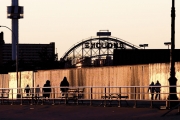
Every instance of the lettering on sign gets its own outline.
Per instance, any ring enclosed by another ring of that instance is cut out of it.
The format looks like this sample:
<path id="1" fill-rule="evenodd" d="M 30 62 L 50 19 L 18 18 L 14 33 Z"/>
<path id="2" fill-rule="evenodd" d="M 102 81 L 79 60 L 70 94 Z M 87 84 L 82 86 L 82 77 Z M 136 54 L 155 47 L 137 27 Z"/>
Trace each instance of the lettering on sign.
<path id="1" fill-rule="evenodd" d="M 104 43 L 106 42 L 102 42 L 98 43 L 100 42 L 96 42 L 90 43 L 91 42 L 88 42 L 84 43 L 84 48 L 91 49 L 96 48 L 100 49 L 98 48 L 124 48 L 124 44 L 122 43 L 112 43 L 108 42 Z"/>

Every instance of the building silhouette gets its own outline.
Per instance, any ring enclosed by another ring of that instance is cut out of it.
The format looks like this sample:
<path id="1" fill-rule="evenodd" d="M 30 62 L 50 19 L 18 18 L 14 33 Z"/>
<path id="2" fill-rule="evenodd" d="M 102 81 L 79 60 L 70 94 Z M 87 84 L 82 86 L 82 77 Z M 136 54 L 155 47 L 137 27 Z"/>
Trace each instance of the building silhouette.
<path id="1" fill-rule="evenodd" d="M 114 50 L 113 59 L 113 65 L 128 65 L 141 64 L 158 63 L 170 63 L 170 50 L 168 49 L 145 49 L 129 50 L 120 50 L 116 49 Z M 176 49 L 175 52 L 174 57 L 176 62 L 180 61 L 180 55 L 179 57 L 180 49 Z"/>
<path id="2" fill-rule="evenodd" d="M 46 61 L 55 61 L 57 56 L 57 54 L 55 52 L 55 42 L 52 42 L 48 44 L 22 44 L 22 43 L 18 45 L 18 59 L 19 65 L 23 66 L 24 65 L 32 65 L 36 63 L 36 64 L 45 62 Z M 0 66 L 6 66 L 8 64 L 12 64 L 16 63 L 12 61 L 12 44 L 8 43 L 9 44 L 6 44 L 3 38 L 3 32 L 1 32 L 0 35 Z"/>

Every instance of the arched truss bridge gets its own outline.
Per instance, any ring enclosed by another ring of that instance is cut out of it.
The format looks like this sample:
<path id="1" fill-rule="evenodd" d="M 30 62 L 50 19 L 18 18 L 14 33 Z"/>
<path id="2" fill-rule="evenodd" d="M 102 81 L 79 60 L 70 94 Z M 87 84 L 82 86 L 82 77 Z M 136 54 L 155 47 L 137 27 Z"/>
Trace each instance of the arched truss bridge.
<path id="1" fill-rule="evenodd" d="M 95 37 L 91 37 L 87 39 L 81 41 L 74 45 L 63 55 L 62 59 L 65 60 L 70 60 L 74 61 L 73 64 L 76 64 L 78 60 L 79 61 L 83 61 L 85 58 L 96 59 L 106 59 L 107 57 L 112 58 L 113 58 L 113 50 L 116 49 L 142 49 L 138 46 L 134 45 L 133 44 L 119 38 L 111 36 L 97 36 Z"/>

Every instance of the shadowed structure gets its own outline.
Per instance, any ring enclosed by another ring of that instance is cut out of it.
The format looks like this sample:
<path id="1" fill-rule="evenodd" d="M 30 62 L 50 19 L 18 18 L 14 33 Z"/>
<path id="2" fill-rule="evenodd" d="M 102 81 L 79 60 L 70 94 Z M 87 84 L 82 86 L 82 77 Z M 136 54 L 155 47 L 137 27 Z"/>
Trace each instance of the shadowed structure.
<path id="1" fill-rule="evenodd" d="M 169 90 L 169 98 L 167 99 L 174 100 L 178 100 L 176 89 L 176 87 L 177 78 L 175 76 L 176 72 L 175 74 L 175 62 L 174 57 L 175 41 L 175 0 L 172 0 L 172 4 L 171 17 L 171 44 L 170 57 L 170 61 L 171 67 L 170 65 L 171 69 L 170 67 L 170 72 L 169 85 L 171 86 L 175 86 L 175 87 L 170 87 Z M 171 108 L 175 106 L 177 103 L 172 101 L 172 102 L 169 103 L 169 107 Z"/>

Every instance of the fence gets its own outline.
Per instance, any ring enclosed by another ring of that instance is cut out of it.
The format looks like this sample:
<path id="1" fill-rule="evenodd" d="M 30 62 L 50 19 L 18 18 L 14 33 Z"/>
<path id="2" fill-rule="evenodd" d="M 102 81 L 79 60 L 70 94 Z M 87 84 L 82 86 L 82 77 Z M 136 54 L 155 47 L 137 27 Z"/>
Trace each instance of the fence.
<path id="1" fill-rule="evenodd" d="M 169 94 L 169 91 L 163 91 L 163 89 L 167 89 L 170 87 L 180 87 L 180 86 L 161 86 L 160 100 L 158 96 L 156 100 L 155 98 L 157 94 L 158 93 L 151 94 L 149 90 L 149 86 L 110 86 L 112 87 L 106 86 L 79 86 L 75 87 L 71 86 L 72 87 L 61 87 L 62 88 L 68 88 L 68 91 L 62 92 L 59 87 L 51 87 L 50 92 L 48 91 L 44 92 L 43 88 L 49 88 L 47 87 L 41 88 L 43 87 L 30 88 L 30 90 L 27 94 L 25 88 L 0 88 L 0 94 L 1 104 L 21 104 L 19 105 L 26 104 L 45 104 L 47 100 L 49 103 L 56 104 L 60 104 L 62 100 L 66 105 L 68 101 L 74 103 L 79 104 L 80 101 L 86 101 L 86 103 L 90 104 L 91 106 L 93 101 L 102 101 L 105 106 L 107 102 L 118 101 L 118 103 L 120 107 L 120 102 L 124 100 L 124 101 L 129 102 L 133 102 L 135 107 L 136 107 L 137 101 L 147 101 L 151 103 L 151 107 L 152 107 L 152 103 L 156 101 L 161 102 L 165 102 L 167 106 L 169 101 L 180 101 L 178 100 L 169 100 L 168 97 L 170 93 Z M 180 96 L 180 92 L 176 92 L 178 93 L 171 93 L 172 94 L 177 94 L 178 98 Z M 45 98 L 45 94 L 50 95 L 49 97 Z"/>

